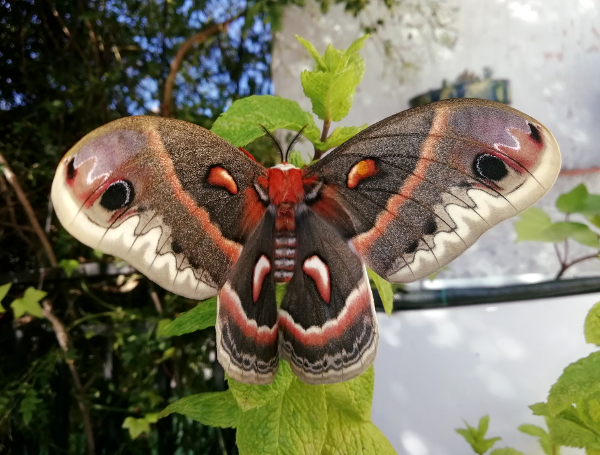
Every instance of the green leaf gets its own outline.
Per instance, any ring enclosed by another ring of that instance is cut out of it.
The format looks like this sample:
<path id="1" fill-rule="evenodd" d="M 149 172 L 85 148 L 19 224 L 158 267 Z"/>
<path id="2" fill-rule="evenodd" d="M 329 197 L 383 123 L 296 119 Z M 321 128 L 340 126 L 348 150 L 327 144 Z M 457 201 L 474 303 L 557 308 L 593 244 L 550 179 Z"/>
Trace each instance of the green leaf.
<path id="1" fill-rule="evenodd" d="M 327 410 L 328 423 L 327 430 L 327 434 L 321 454 L 326 455 L 363 454 L 368 455 L 372 454 L 383 455 L 396 453 L 392 446 L 387 439 L 375 425 L 369 421 L 358 421 L 351 416 L 340 410 L 333 407 Z"/>
<path id="2" fill-rule="evenodd" d="M 307 166 L 309 163 L 305 161 L 304 160 L 300 151 L 293 151 L 289 154 L 288 158 L 288 162 L 293 165 L 301 169 Z"/>
<path id="3" fill-rule="evenodd" d="M 229 390 L 230 390 L 242 411 L 246 411 L 263 406 L 281 395 L 287 390 L 295 376 L 287 362 L 283 361 L 279 365 L 279 369 L 275 378 L 271 384 L 261 385 L 244 384 L 228 377 Z"/>
<path id="4" fill-rule="evenodd" d="M 32 419 L 37 409 L 43 402 L 43 400 L 39 398 L 37 392 L 33 389 L 29 389 L 25 394 L 22 399 L 19 407 L 19 411 L 26 426 L 28 426 Z"/>
<path id="5" fill-rule="evenodd" d="M 132 440 L 136 439 L 139 436 L 144 433 L 149 434 L 151 431 L 150 424 L 156 423 L 159 417 L 159 413 L 151 413 L 142 418 L 126 417 L 122 425 L 122 429 L 127 429 Z"/>
<path id="6" fill-rule="evenodd" d="M 525 424 L 518 427 L 518 430 L 526 434 L 537 437 L 541 438 L 545 437 L 549 434 L 542 428 L 534 425 L 529 424 Z"/>
<path id="7" fill-rule="evenodd" d="M 594 225 L 598 227 L 600 227 L 600 215 L 596 215 L 596 216 L 589 217 L 588 220 Z"/>
<path id="8" fill-rule="evenodd" d="M 322 150 L 325 151 L 338 146 L 345 142 L 352 137 L 357 134 L 361 131 L 368 127 L 368 123 L 358 127 L 354 126 L 348 127 L 337 127 L 327 139 L 322 147 L 318 147 Z"/>
<path id="9" fill-rule="evenodd" d="M 4 299 L 7 294 L 9 291 L 12 285 L 12 283 L 7 283 L 1 286 L 0 287 L 0 302 Z M 0 314 L 5 313 L 6 311 L 4 307 L 0 304 Z"/>
<path id="10" fill-rule="evenodd" d="M 176 347 L 170 347 L 164 351 L 161 357 L 157 360 L 154 363 L 158 365 L 159 364 L 171 358 L 175 355 L 176 351 Z"/>
<path id="11" fill-rule="evenodd" d="M 287 362 L 283 361 L 280 363 L 278 372 L 274 380 L 271 384 L 263 385 L 254 385 L 242 383 L 228 378 L 229 391 L 230 390 L 240 408 L 245 411 L 263 406 L 285 392 L 287 390 L 295 376 L 292 372 Z"/>
<path id="12" fill-rule="evenodd" d="M 584 327 L 585 339 L 587 343 L 595 344 L 600 346 L 600 302 L 597 302 L 588 313 L 586 317 Z"/>
<path id="13" fill-rule="evenodd" d="M 547 405 L 546 403 L 540 402 L 541 403 L 536 403 L 529 406 L 535 416 L 550 416 Z"/>
<path id="14" fill-rule="evenodd" d="M 26 313 L 39 318 L 43 318 L 42 308 L 39 303 L 47 294 L 46 292 L 38 290 L 32 287 L 28 287 L 22 297 L 14 300 L 11 304 L 11 308 L 13 309 L 15 318 L 20 318 Z"/>
<path id="15" fill-rule="evenodd" d="M 78 260 L 72 259 L 62 259 L 59 263 L 59 265 L 63 270 L 65 274 L 69 279 L 78 268 L 80 264 Z"/>
<path id="16" fill-rule="evenodd" d="M 236 442 L 241 455 L 248 454 L 312 453 L 319 454 L 323 445 L 327 431 L 327 411 L 324 386 L 315 386 L 306 384 L 294 377 L 285 392 L 278 395 L 263 406 L 253 408 L 241 413 L 237 430 Z"/>
<path id="17" fill-rule="evenodd" d="M 315 61 L 317 66 L 314 68 L 320 71 L 326 71 L 327 69 L 326 65 L 324 60 L 314 46 L 308 41 L 298 35 L 294 35 L 297 40 L 304 46 Z"/>
<path id="18" fill-rule="evenodd" d="M 562 411 L 571 407 L 573 403 L 579 402 L 594 393 L 600 391 L 600 356 L 600 352 L 594 352 L 587 357 L 580 359 L 566 367 L 563 373 L 551 388 L 548 398 L 548 410 L 551 416 L 556 416 Z"/>
<path id="19" fill-rule="evenodd" d="M 162 418 L 175 412 L 186 416 L 205 425 L 223 428 L 235 428 L 238 424 L 238 418 L 242 414 L 230 390 L 222 392 L 216 392 L 204 393 L 188 396 L 172 403 L 163 410 L 158 417 Z"/>
<path id="20" fill-rule="evenodd" d="M 497 449 L 491 452 L 490 455 L 524 455 L 523 453 L 515 449 L 511 448 L 500 448 L 502 449 Z"/>
<path id="21" fill-rule="evenodd" d="M 216 321 L 217 303 L 216 297 L 214 297 L 199 303 L 191 310 L 183 313 L 172 322 L 159 328 L 157 332 L 157 337 L 169 337 L 182 335 L 207 328 L 215 325 Z"/>
<path id="22" fill-rule="evenodd" d="M 579 243 L 596 248 L 600 248 L 599 236 L 592 231 L 588 226 L 582 223 L 570 222 L 558 222 L 551 225 L 548 230 L 548 234 L 551 238 L 560 239 L 555 241 L 563 241 L 568 237 L 572 238 Z"/>
<path id="23" fill-rule="evenodd" d="M 480 419 L 477 430 L 466 422 L 465 421 L 466 429 L 456 429 L 455 431 L 462 436 L 471 446 L 474 452 L 481 455 L 487 452 L 497 441 L 501 440 L 500 436 L 488 439 L 485 439 L 489 424 L 489 416 L 485 416 Z"/>
<path id="24" fill-rule="evenodd" d="M 159 339 L 160 337 L 160 335 L 159 335 L 173 320 L 169 318 L 164 318 L 159 321 L 156 328 L 156 335 Z"/>
<path id="25" fill-rule="evenodd" d="M 373 271 L 371 269 L 367 269 L 368 274 L 369 278 L 377 288 L 380 297 L 385 311 L 388 316 L 391 316 L 393 309 L 393 289 L 391 284 L 382 278 Z"/>
<path id="26" fill-rule="evenodd" d="M 334 408 L 350 417 L 360 421 L 366 422 L 370 421 L 371 415 L 371 409 L 374 381 L 374 370 L 372 365 L 364 373 L 357 377 L 348 381 L 334 384 L 326 385 L 325 388 L 328 409 Z"/>
<path id="27" fill-rule="evenodd" d="M 365 63 L 358 53 L 369 35 L 365 35 L 357 40 L 345 51 L 339 50 L 331 45 L 328 46 L 323 56 L 319 56 L 317 51 L 310 43 L 297 36 L 298 40 L 304 45 L 315 60 L 316 64 L 312 71 L 305 70 L 301 74 L 301 82 L 306 96 L 311 100 L 314 113 L 321 119 L 328 122 L 341 120 L 347 115 L 352 105 L 356 88 L 362 79 L 365 69 Z"/>
<path id="28" fill-rule="evenodd" d="M 227 111 L 220 115 L 213 125 L 212 132 L 227 140 L 237 147 L 243 146 L 266 134 L 261 125 L 271 131 L 279 129 L 286 129 L 298 132 L 306 125 L 303 135 L 315 144 L 320 145 L 320 133 L 311 114 L 301 109 L 297 102 L 285 99 L 278 96 L 264 95 L 255 95 L 235 101 Z"/>
<path id="29" fill-rule="evenodd" d="M 553 223 L 548 215 L 543 210 L 533 207 L 522 213 L 520 218 L 515 224 L 515 228 L 518 234 L 517 241 L 536 241 L 557 243 L 562 242 L 569 237 L 582 244 L 598 248 L 600 245 L 598 235 L 591 231 L 587 225 L 581 223 L 569 222 L 561 222 Z"/>
<path id="30" fill-rule="evenodd" d="M 577 412 L 572 406 L 569 410 L 561 412 L 557 417 L 548 420 L 550 433 L 555 444 L 567 446 L 594 449 L 600 449 L 600 437 L 597 432 L 587 427 L 581 420 L 577 418 Z"/>
<path id="31" fill-rule="evenodd" d="M 556 202 L 556 205 L 559 210 L 565 213 L 579 213 L 591 217 L 600 215 L 600 195 L 590 194 L 584 184 L 580 184 L 569 192 L 559 196 Z"/>

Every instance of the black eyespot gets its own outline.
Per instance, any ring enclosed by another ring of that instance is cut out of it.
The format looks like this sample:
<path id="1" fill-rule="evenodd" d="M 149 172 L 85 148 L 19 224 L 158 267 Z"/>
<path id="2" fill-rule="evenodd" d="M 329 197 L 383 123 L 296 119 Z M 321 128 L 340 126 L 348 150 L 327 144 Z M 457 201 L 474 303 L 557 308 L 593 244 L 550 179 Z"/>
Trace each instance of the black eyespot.
<path id="1" fill-rule="evenodd" d="M 473 172 L 477 177 L 489 180 L 496 181 L 502 180 L 504 178 L 508 175 L 508 171 L 504 162 L 498 157 L 488 154 L 477 155 L 473 163 Z"/>
<path id="2" fill-rule="evenodd" d="M 129 205 L 133 202 L 135 194 L 133 186 L 131 182 L 124 180 L 114 181 L 105 191 L 100 198 L 100 205 L 108 211 L 114 211 Z"/>
<path id="3" fill-rule="evenodd" d="M 416 241 L 411 242 L 406 249 L 406 253 L 412 253 L 416 251 L 419 245 L 419 241 L 418 240 L 414 240 Z"/>
<path id="4" fill-rule="evenodd" d="M 537 126 L 536 126 L 531 123 L 527 123 L 530 128 L 530 134 L 533 140 L 539 144 L 542 144 L 542 138 L 539 130 Z"/>
<path id="5" fill-rule="evenodd" d="M 437 228 L 437 224 L 435 219 L 434 218 L 430 218 L 426 223 L 423 228 L 423 231 L 425 235 L 430 235 L 436 232 Z"/>
<path id="6" fill-rule="evenodd" d="M 176 254 L 179 254 L 183 252 L 183 249 L 179 243 L 175 240 L 173 240 L 171 244 L 172 251 Z"/>
<path id="7" fill-rule="evenodd" d="M 68 164 L 67 167 L 67 179 L 72 181 L 76 174 L 76 170 L 74 167 L 74 159 L 71 159 Z"/>

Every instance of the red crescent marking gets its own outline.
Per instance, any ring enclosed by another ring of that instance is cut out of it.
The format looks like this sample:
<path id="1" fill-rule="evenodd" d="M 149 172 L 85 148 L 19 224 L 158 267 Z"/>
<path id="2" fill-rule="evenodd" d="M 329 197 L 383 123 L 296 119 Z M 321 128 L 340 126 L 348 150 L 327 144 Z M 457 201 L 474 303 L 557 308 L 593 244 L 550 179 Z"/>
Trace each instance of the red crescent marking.
<path id="1" fill-rule="evenodd" d="M 263 283 L 266 276 L 271 270 L 271 265 L 268 259 L 265 255 L 262 255 L 255 264 L 253 272 L 253 301 L 256 303 L 259 298 Z"/>
<path id="2" fill-rule="evenodd" d="M 347 180 L 347 186 L 352 189 L 356 187 L 359 182 L 376 174 L 378 170 L 375 163 L 372 159 L 367 159 L 359 162 L 353 166 L 348 175 Z"/>
<path id="3" fill-rule="evenodd" d="M 235 181 L 228 171 L 221 167 L 216 166 L 212 168 L 209 173 L 207 181 L 210 185 L 220 186 L 228 190 L 228 192 L 234 195 L 238 193 L 238 189 Z"/>
<path id="4" fill-rule="evenodd" d="M 365 256 L 373 244 L 377 239 L 387 228 L 396 217 L 399 209 L 406 200 L 410 198 L 411 194 L 423 179 L 428 167 L 431 162 L 435 161 L 436 149 L 437 144 L 447 127 L 450 115 L 450 110 L 439 110 L 436 111 L 429 134 L 422 147 L 419 159 L 413 174 L 408 177 L 401 188 L 398 195 L 391 196 L 386 205 L 386 210 L 379 215 L 374 225 L 370 230 L 355 237 L 351 241 L 359 254 Z"/>
<path id="5" fill-rule="evenodd" d="M 172 160 L 168 153 L 165 149 L 159 135 L 156 131 L 152 130 L 148 134 L 148 145 L 157 155 L 159 161 L 163 169 L 163 174 L 169 183 L 170 188 L 175 196 L 185 207 L 190 215 L 197 219 L 209 237 L 223 252 L 232 262 L 236 262 L 242 249 L 242 246 L 224 237 L 220 231 L 210 220 L 209 214 L 203 209 L 197 206 L 195 202 L 186 191 L 182 188 L 181 183 L 176 174 L 174 169 Z"/>
<path id="6" fill-rule="evenodd" d="M 247 318 L 240 306 L 239 302 L 239 298 L 235 292 L 227 285 L 220 290 L 218 303 L 219 305 L 219 318 L 224 317 L 239 328 L 247 338 L 251 339 L 258 343 L 265 345 L 272 344 L 276 342 L 278 334 L 278 327 L 277 322 L 271 329 L 266 326 L 261 326 L 261 330 Z"/>
<path id="7" fill-rule="evenodd" d="M 328 266 L 316 255 L 315 255 L 305 260 L 302 269 L 305 274 L 312 278 L 322 299 L 329 304 L 330 302 L 330 295 L 331 291 L 330 284 L 330 276 Z"/>
<path id="8" fill-rule="evenodd" d="M 336 338 L 341 338 L 344 334 L 348 335 L 347 329 L 367 310 L 372 315 L 371 308 L 370 288 L 362 282 L 359 295 L 353 296 L 349 296 L 346 302 L 346 307 L 347 311 L 340 317 L 334 325 L 330 325 L 320 332 L 314 333 L 306 333 L 302 328 L 295 324 L 291 318 L 285 315 L 279 317 L 279 325 L 281 329 L 287 331 L 301 344 L 313 346 L 322 346 Z"/>

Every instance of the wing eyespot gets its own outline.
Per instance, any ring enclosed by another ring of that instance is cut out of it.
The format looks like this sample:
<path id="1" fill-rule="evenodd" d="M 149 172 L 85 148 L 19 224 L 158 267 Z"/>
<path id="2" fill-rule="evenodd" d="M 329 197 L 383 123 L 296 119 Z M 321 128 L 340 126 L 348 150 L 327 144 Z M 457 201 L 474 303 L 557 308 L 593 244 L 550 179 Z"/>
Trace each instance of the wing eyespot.
<path id="1" fill-rule="evenodd" d="M 183 248 L 176 240 L 172 240 L 171 244 L 171 248 L 174 254 L 179 254 L 183 252 Z"/>
<path id="2" fill-rule="evenodd" d="M 125 180 L 118 180 L 109 185 L 100 198 L 100 205 L 108 211 L 114 211 L 130 205 L 133 202 L 135 195 L 133 184 L 129 181 Z"/>
<path id="3" fill-rule="evenodd" d="M 478 154 L 473 162 L 473 173 L 479 178 L 490 180 L 495 182 L 503 179 L 509 174 L 505 163 L 499 158 L 490 154 Z"/>
<path id="4" fill-rule="evenodd" d="M 364 159 L 355 164 L 350 170 L 347 177 L 347 186 L 352 189 L 354 188 L 363 180 L 373 176 L 378 173 L 378 167 L 373 159 Z"/>

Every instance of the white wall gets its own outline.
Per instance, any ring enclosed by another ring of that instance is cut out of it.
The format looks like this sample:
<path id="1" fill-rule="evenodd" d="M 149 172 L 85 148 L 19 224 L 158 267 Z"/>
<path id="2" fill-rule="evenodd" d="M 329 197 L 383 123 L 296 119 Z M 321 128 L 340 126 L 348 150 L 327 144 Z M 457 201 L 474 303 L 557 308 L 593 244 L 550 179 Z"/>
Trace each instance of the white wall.
<path id="1" fill-rule="evenodd" d="M 368 40 L 362 53 L 367 63 L 365 77 L 358 89 L 353 108 L 342 125 L 370 124 L 407 108 L 410 98 L 441 86 L 442 79 L 453 80 L 465 69 L 481 74 L 483 66 L 492 67 L 495 77 L 510 79 L 512 86 L 512 105 L 544 123 L 555 135 L 563 151 L 564 169 L 585 168 L 600 165 L 600 89 L 600 3 L 596 0 L 455 0 L 445 3 L 455 11 L 448 16 L 458 42 L 452 50 L 433 43 L 418 19 L 406 16 L 401 20 L 391 20 L 381 34 Z M 299 78 L 300 71 L 313 67 L 313 60 L 292 35 L 297 34 L 313 42 L 322 53 L 329 42 L 342 49 L 361 35 L 360 23 L 336 7 L 326 16 L 320 14 L 317 6 L 310 3 L 305 9 L 289 8 L 285 14 L 283 30 L 277 37 L 272 66 L 276 94 L 301 102 L 302 107 L 310 111 L 310 101 L 304 96 Z M 451 265 L 442 277 L 488 276 L 538 272 L 553 275 L 559 270 L 553 246 L 533 243 L 514 245 L 515 234 L 512 221 L 507 221 L 484 235 L 478 243 Z M 585 180 L 591 190 L 600 193 L 600 172 L 582 177 L 560 177 L 555 187 L 541 202 L 542 207 L 552 211 L 557 195 Z M 381 41 L 389 38 L 408 61 L 419 63 L 420 70 L 399 73 L 397 62 L 385 58 Z M 574 268 L 570 275 L 600 274 L 599 261 L 589 261 Z M 591 251 L 573 244 L 571 251 L 574 257 Z M 380 11 L 363 15 L 362 20 L 379 15 Z"/>
<path id="2" fill-rule="evenodd" d="M 528 455 L 544 455 L 535 438 L 522 434 L 516 428 L 525 422 L 545 427 L 543 418 L 532 415 L 527 405 L 546 400 L 549 389 L 567 365 L 595 350 L 595 346 L 584 343 L 583 323 L 588 310 L 600 299 L 600 294 L 585 295 L 532 301 L 443 309 L 396 312 L 391 318 L 379 312 L 380 340 L 378 353 L 375 363 L 375 387 L 371 420 L 380 428 L 401 455 L 465 455 L 471 453 L 467 443 L 453 430 L 464 426 L 462 419 L 475 426 L 483 415 L 490 415 L 489 437 L 502 436 L 496 448 L 511 446 Z M 563 455 L 582 454 L 582 449 L 563 450 Z"/>

